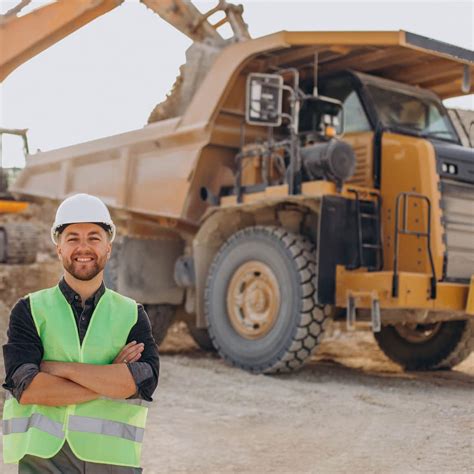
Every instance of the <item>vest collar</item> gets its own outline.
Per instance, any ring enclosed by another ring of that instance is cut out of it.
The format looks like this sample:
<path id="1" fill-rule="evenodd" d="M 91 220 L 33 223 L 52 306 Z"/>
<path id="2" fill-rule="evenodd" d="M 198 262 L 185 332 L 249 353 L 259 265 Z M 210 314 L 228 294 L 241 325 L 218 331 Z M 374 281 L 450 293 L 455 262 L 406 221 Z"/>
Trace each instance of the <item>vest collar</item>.
<path id="1" fill-rule="evenodd" d="M 62 293 L 69 304 L 72 305 L 74 302 L 81 301 L 80 295 L 71 288 L 67 283 L 63 276 L 58 285 Z M 92 303 L 92 306 L 95 307 L 105 292 L 105 285 L 103 281 L 102 281 L 101 285 L 95 293 L 91 297 L 86 300 L 85 304 L 89 304 Z"/>

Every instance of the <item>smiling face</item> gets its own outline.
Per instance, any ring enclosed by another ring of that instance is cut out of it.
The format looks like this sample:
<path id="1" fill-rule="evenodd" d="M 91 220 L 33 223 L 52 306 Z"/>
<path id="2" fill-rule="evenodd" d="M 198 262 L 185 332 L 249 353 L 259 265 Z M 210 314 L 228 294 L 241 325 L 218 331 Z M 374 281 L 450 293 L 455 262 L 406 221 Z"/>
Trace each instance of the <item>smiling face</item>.
<path id="1" fill-rule="evenodd" d="M 57 252 L 60 259 L 65 270 L 76 279 L 83 281 L 89 281 L 103 271 L 111 251 L 111 245 L 106 231 L 98 225 L 90 223 L 69 224 L 59 237 L 57 248 Z"/>

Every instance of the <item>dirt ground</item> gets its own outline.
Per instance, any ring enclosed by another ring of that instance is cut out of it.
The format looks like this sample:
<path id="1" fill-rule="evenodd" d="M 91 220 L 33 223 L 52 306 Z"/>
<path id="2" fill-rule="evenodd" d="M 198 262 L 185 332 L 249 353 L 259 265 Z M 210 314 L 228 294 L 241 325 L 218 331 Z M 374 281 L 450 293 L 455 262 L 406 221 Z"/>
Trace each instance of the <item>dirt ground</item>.
<path id="1" fill-rule="evenodd" d="M 420 373 L 404 373 L 380 352 L 370 333 L 346 333 L 333 325 L 315 357 L 299 372 L 282 376 L 256 376 L 228 366 L 216 356 L 200 351 L 189 336 L 184 323 L 176 323 L 161 346 L 161 369 L 160 382 L 150 409 L 142 456 L 144 473 L 375 473 L 470 473 L 474 464 L 474 354 L 452 371 Z M 4 344 L 9 311 L 16 299 L 30 291 L 55 284 L 61 271 L 50 247 L 45 243 L 37 264 L 25 267 L 0 265 L 0 339 Z M 2 465 L 1 473 L 17 472 L 14 467 Z"/>
<path id="2" fill-rule="evenodd" d="M 474 460 L 474 355 L 452 372 L 404 373 L 380 352 L 370 333 L 341 333 L 336 330 L 323 343 L 318 354 L 300 372 L 283 376 L 255 376 L 227 366 L 219 359 L 192 348 L 192 341 L 185 347 L 184 329 L 176 328 L 162 347 L 162 376 L 150 414 L 150 424 L 154 427 L 146 433 L 144 452 L 144 467 L 146 472 L 342 473 L 351 472 L 403 473 L 414 472 L 446 473 L 471 472 Z"/>
<path id="3" fill-rule="evenodd" d="M 142 456 L 144 473 L 415 473 L 471 473 L 474 459 L 474 354 L 451 372 L 404 373 L 381 354 L 370 333 L 334 333 L 324 341 L 318 354 L 300 372 L 283 376 L 255 376 L 228 366 L 216 356 L 198 350 L 182 323 L 172 327 L 161 348 L 161 371 L 160 382 L 150 409 Z M 12 466 L 4 466 L 4 473 L 16 472 Z"/>

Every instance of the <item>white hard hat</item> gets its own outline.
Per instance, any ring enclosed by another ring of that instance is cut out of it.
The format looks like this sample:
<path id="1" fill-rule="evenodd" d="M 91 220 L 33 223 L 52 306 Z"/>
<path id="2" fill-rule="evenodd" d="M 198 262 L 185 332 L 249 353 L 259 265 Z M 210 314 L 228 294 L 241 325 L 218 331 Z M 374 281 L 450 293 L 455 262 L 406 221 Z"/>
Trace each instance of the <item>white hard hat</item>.
<path id="1" fill-rule="evenodd" d="M 55 221 L 51 229 L 51 236 L 54 244 L 57 244 L 58 230 L 63 226 L 68 224 L 83 223 L 92 223 L 103 224 L 108 228 L 110 236 L 110 242 L 114 241 L 116 230 L 109 212 L 105 204 L 98 198 L 88 194 L 80 193 L 66 198 L 59 206 L 56 213 Z"/>

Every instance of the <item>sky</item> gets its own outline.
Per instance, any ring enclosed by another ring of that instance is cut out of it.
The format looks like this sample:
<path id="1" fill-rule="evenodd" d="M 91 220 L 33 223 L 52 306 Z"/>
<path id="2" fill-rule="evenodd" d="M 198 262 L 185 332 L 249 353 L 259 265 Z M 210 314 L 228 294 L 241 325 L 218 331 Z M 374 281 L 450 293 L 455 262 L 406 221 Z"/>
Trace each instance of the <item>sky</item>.
<path id="1" fill-rule="evenodd" d="M 126 0 L 124 4 L 90 23 L 30 60 L 12 73 L 0 87 L 0 127 L 27 128 L 31 151 L 54 149 L 143 127 L 153 107 L 163 100 L 178 74 L 179 66 L 185 62 L 185 51 L 192 44 L 190 40 L 136 0 Z M 474 0 L 460 1 L 402 0 L 346 1 L 238 0 L 232 2 L 244 5 L 244 17 L 253 38 L 281 30 L 406 30 L 469 49 L 474 49 Z M 3 166 L 23 166 L 23 160 L 19 148 L 4 139 Z M 444 101 L 447 106 L 474 109 L 474 95 Z M 195 5 L 204 12 L 215 5 L 216 1 L 195 1 Z M 0 12 L 4 12 L 18 1 L 0 0 Z M 34 1 L 31 9 L 50 2 Z"/>

